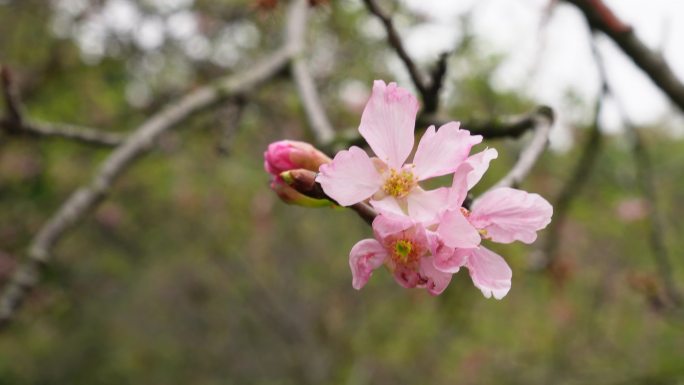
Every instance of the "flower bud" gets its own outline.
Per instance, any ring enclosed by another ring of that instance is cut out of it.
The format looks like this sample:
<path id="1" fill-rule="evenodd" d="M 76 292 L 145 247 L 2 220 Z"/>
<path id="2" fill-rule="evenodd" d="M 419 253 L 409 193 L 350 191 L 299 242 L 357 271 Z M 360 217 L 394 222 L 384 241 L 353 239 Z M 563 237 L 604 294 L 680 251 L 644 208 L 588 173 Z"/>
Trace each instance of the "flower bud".
<path id="1" fill-rule="evenodd" d="M 299 192 L 312 198 L 319 199 L 329 199 L 320 186 L 315 180 L 317 174 L 313 171 L 302 169 L 296 169 L 284 172 L 280 174 L 281 180 Z"/>
<path id="2" fill-rule="evenodd" d="M 265 170 L 277 179 L 282 172 L 297 169 L 304 169 L 317 172 L 320 165 L 331 162 L 331 159 L 323 153 L 308 143 L 298 141 L 282 140 L 270 144 L 267 150 L 264 154 L 264 166 Z"/>
<path id="3" fill-rule="evenodd" d="M 288 204 L 292 204 L 307 207 L 328 207 L 333 206 L 333 203 L 326 199 L 317 199 L 309 197 L 297 191 L 292 187 L 288 185 L 280 179 L 274 179 L 271 183 L 270 187 L 279 197 L 284 202 Z"/>

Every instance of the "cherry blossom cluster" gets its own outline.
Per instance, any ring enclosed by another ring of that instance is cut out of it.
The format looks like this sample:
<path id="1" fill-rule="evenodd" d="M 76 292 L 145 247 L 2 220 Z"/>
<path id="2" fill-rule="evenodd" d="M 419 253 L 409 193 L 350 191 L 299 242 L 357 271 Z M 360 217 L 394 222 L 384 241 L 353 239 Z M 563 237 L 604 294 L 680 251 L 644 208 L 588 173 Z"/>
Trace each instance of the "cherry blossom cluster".
<path id="1" fill-rule="evenodd" d="M 452 278 L 462 267 L 467 268 L 474 284 L 487 297 L 503 298 L 511 288 L 512 270 L 502 257 L 482 245 L 483 240 L 504 243 L 518 242 L 533 243 L 537 232 L 549 224 L 553 211 L 552 206 L 539 195 L 507 187 L 491 189 L 473 202 L 469 209 L 463 207 L 468 192 L 482 177 L 497 154 L 494 148 L 470 155 L 471 149 L 482 141 L 482 137 L 460 128 L 458 122 L 450 122 L 436 129 L 433 125 L 426 130 L 417 146 L 411 162 L 406 162 L 414 149 L 414 131 L 419 104 L 411 93 L 393 83 L 387 84 L 379 80 L 374 82 L 372 94 L 363 111 L 359 131 L 376 156 L 371 157 L 362 149 L 355 146 L 337 153 L 332 161 L 306 143 L 286 141 L 273 143 L 265 155 L 265 166 L 277 184 L 282 172 L 295 167 L 318 171 L 316 179 L 327 196 L 343 207 L 368 202 L 378 213 L 372 224 L 374 238 L 359 241 L 352 247 L 349 257 L 353 288 L 360 289 L 364 287 L 376 269 L 385 265 L 401 286 L 408 288 L 425 288 L 431 295 L 439 295 L 445 290 Z M 426 191 L 420 182 L 445 175 L 453 175 L 451 186 Z M 301 152 L 307 153 L 314 162 L 302 160 Z"/>

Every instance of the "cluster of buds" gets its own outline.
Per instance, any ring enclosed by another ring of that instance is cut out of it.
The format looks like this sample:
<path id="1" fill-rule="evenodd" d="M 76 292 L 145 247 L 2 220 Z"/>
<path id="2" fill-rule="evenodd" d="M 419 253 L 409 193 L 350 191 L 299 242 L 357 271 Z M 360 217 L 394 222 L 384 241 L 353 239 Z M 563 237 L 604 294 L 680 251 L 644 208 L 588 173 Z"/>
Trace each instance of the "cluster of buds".
<path id="1" fill-rule="evenodd" d="M 547 226 L 551 219 L 553 208 L 542 196 L 511 188 L 497 188 L 490 190 L 474 201 L 470 208 L 463 207 L 468 192 L 483 176 L 492 160 L 499 156 L 494 148 L 470 155 L 471 149 L 482 141 L 482 137 L 461 129 L 458 122 L 450 122 L 437 129 L 429 126 L 416 148 L 412 161 L 407 161 L 414 148 L 414 132 L 418 101 L 411 93 L 395 84 L 376 81 L 370 98 L 362 114 L 359 131 L 375 154 L 372 158 L 362 149 L 355 146 L 337 153 L 332 161 L 309 144 L 298 142 L 275 142 L 266 153 L 266 170 L 274 176 L 272 186 L 285 202 L 313 206 L 329 205 L 333 201 L 342 206 L 355 206 L 368 203 L 378 214 L 372 222 L 374 237 L 362 240 L 352 247 L 349 257 L 353 288 L 362 289 L 379 266 L 385 266 L 401 286 L 408 288 L 423 288 L 433 295 L 441 294 L 461 267 L 467 268 L 474 284 L 487 297 L 503 298 L 511 288 L 512 270 L 501 256 L 481 244 L 483 240 L 501 243 L 521 242 L 533 243 L 537 232 Z M 452 175 L 452 185 L 431 190 L 424 189 L 419 182 L 444 175 Z"/>
<path id="2" fill-rule="evenodd" d="M 316 194 L 315 189 L 318 185 L 315 182 L 315 177 L 319 167 L 332 161 L 328 156 L 310 144 L 305 142 L 288 140 L 283 140 L 270 144 L 264 154 L 264 168 L 271 176 L 270 188 L 286 203 L 308 207 L 324 207 L 331 206 L 332 202 L 325 197 L 322 193 Z"/>

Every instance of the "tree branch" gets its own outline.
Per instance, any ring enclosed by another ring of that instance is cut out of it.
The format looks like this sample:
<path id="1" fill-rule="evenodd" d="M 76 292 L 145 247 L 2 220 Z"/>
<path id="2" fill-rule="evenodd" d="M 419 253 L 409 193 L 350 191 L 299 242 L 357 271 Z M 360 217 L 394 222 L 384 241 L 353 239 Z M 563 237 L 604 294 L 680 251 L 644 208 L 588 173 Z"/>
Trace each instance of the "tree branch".
<path id="1" fill-rule="evenodd" d="M 160 135 L 178 126 L 193 114 L 209 107 L 233 95 L 244 93 L 260 85 L 283 69 L 296 51 L 289 41 L 280 49 L 245 72 L 221 79 L 215 83 L 201 88 L 185 96 L 176 102 L 169 105 L 146 121 L 130 135 L 126 141 L 112 152 L 89 183 L 72 194 L 43 226 L 32 240 L 27 253 L 27 258 L 14 274 L 0 296 L 0 327 L 8 323 L 27 295 L 37 283 L 42 267 L 49 261 L 52 249 L 62 236 L 95 207 L 108 193 L 116 179 L 128 169 L 136 159 L 147 152 Z M 288 24 L 305 22 L 307 0 L 295 0 L 288 17 Z"/>
<path id="2" fill-rule="evenodd" d="M 658 52 L 649 48 L 635 34 L 632 27 L 622 21 L 600 0 L 564 0 L 576 6 L 583 14 L 592 29 L 600 31 L 609 36 L 636 65 L 643 70 L 660 89 L 684 112 L 684 85 L 673 72 L 662 55 Z"/>
<path id="3" fill-rule="evenodd" d="M 399 57 L 404 64 L 411 78 L 414 85 L 425 102 L 425 96 L 428 92 L 428 87 L 425 80 L 413 60 L 408 54 L 398 33 L 392 21 L 391 17 L 384 13 L 375 1 L 376 0 L 363 0 L 368 10 L 380 20 L 386 30 L 388 42 L 392 46 Z"/>
<path id="4" fill-rule="evenodd" d="M 16 125 L 6 120 L 0 121 L 0 128 L 4 128 L 13 134 L 22 135 L 53 137 L 76 141 L 81 143 L 108 147 L 115 147 L 125 142 L 126 136 L 122 134 L 102 131 L 100 130 L 68 124 L 37 121 L 30 119 L 23 121 L 20 125 Z"/>
<path id="5" fill-rule="evenodd" d="M 553 111 L 547 107 L 540 110 L 533 118 L 532 124 L 534 128 L 534 135 L 529 143 L 522 152 L 517 162 L 506 176 L 505 176 L 491 188 L 510 187 L 515 187 L 519 185 L 530 172 L 544 151 L 548 143 L 549 134 L 554 121 L 554 116 Z"/>
<path id="6" fill-rule="evenodd" d="M 553 110 L 547 106 L 540 106 L 531 112 L 521 116 L 507 117 L 495 119 L 488 121 L 482 121 L 462 122 L 460 128 L 470 131 L 471 135 L 482 135 L 485 139 L 518 138 L 528 131 L 536 128 L 540 120 L 553 120 Z M 366 142 L 359 134 L 357 130 L 350 130 L 341 133 L 330 145 L 324 147 L 328 153 L 340 148 L 347 148 L 353 145 L 362 147 L 366 146 Z M 431 118 L 419 116 L 417 121 L 416 134 L 423 132 L 428 126 L 433 125 L 439 127 L 449 122 L 448 120 Z"/>
<path id="7" fill-rule="evenodd" d="M 120 134 L 105 132 L 95 129 L 66 124 L 43 122 L 26 117 L 9 69 L 3 66 L 1 71 L 2 83 L 2 91 L 5 100 L 7 115 L 4 119 L 0 120 L 0 128 L 9 134 L 14 135 L 26 135 L 56 137 L 72 140 L 84 143 L 110 147 L 120 145 L 126 137 Z"/>
<path id="8" fill-rule="evenodd" d="M 474 135 L 481 135 L 486 139 L 513 138 L 518 138 L 528 131 L 535 128 L 539 119 L 553 119 L 553 110 L 547 106 L 539 106 L 532 111 L 524 115 L 500 118 L 487 121 L 474 121 L 461 123 L 461 128 L 469 131 Z M 418 125 L 422 127 L 426 127 L 430 125 L 434 125 L 438 127 L 447 123 L 447 120 L 430 118 L 418 118 Z"/>
<path id="9" fill-rule="evenodd" d="M 305 47 L 305 41 L 306 23 L 298 24 L 291 24 L 287 31 L 288 38 L 292 44 L 295 51 L 291 64 L 291 73 L 304 108 L 310 126 L 316 142 L 320 146 L 325 146 L 331 143 L 335 136 L 334 130 L 321 103 L 314 81 L 304 57 Z"/>
<path id="10" fill-rule="evenodd" d="M 590 131 L 581 153 L 580 158 L 553 205 L 554 209 L 554 218 L 548 229 L 544 247 L 544 258 L 539 268 L 550 269 L 556 260 L 560 243 L 562 229 L 573 201 L 577 197 L 587 181 L 590 172 L 594 165 L 600 151 L 602 143 L 600 116 L 603 106 L 604 100 L 607 96 L 609 90 L 606 71 L 599 57 L 598 46 L 593 38 L 590 42 L 601 85 L 601 90 L 596 102 L 594 113 L 594 119 L 590 127 Z"/>

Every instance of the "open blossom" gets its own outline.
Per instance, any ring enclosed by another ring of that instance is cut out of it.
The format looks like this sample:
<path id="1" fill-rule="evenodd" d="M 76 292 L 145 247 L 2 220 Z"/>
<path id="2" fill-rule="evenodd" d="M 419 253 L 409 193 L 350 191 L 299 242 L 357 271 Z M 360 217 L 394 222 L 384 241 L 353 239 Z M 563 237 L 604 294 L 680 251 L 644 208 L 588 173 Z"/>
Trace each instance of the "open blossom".
<path id="1" fill-rule="evenodd" d="M 482 136 L 473 136 L 466 130 L 461 130 L 457 122 L 448 123 L 435 130 L 434 125 L 428 128 L 417 147 L 412 163 L 405 163 L 414 146 L 414 132 L 416 116 L 419 107 L 416 98 L 408 91 L 392 83 L 388 85 L 379 80 L 374 82 L 373 91 L 362 115 L 359 131 L 377 157 L 370 158 L 361 148 L 354 146 L 337 154 L 331 163 L 322 165 L 317 179 L 326 194 L 345 207 L 370 198 L 370 205 L 382 212 L 407 215 L 418 221 L 430 221 L 439 208 L 445 204 L 448 193 L 447 188 L 426 191 L 419 186 L 417 182 L 451 173 L 468 157 L 471 147 L 482 141 Z"/>
<path id="2" fill-rule="evenodd" d="M 503 258 L 492 251 L 482 246 L 471 246 L 479 243 L 481 238 L 500 243 L 508 243 L 519 241 L 530 244 L 536 240 L 537 232 L 547 226 L 551 219 L 553 208 L 546 200 L 537 194 L 532 194 L 521 190 L 504 187 L 490 190 L 472 203 L 471 211 L 461 207 L 468 191 L 484 172 L 488 166 L 488 162 L 485 157 L 474 160 L 471 164 L 465 163 L 455 172 L 453 184 L 449 194 L 450 205 L 441 216 L 437 231 L 438 237 L 433 244 L 434 264 L 439 271 L 456 274 L 463 265 L 467 268 L 475 286 L 480 289 L 487 298 L 493 296 L 498 299 L 503 298 L 511 288 L 512 271 Z"/>
<path id="3" fill-rule="evenodd" d="M 431 247 L 430 243 L 434 236 L 421 223 L 417 222 L 406 216 L 382 215 L 377 216 L 372 225 L 375 239 L 365 239 L 358 242 L 352 249 L 350 253 L 349 262 L 353 277 L 352 285 L 357 290 L 365 286 L 375 269 L 384 265 L 392 272 L 395 279 L 399 284 L 407 288 L 426 288 L 430 294 L 437 295 L 443 292 L 450 282 L 452 274 L 438 270 L 434 265 L 434 258 L 430 253 Z"/>

